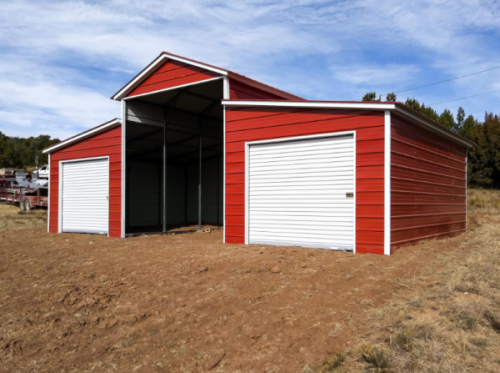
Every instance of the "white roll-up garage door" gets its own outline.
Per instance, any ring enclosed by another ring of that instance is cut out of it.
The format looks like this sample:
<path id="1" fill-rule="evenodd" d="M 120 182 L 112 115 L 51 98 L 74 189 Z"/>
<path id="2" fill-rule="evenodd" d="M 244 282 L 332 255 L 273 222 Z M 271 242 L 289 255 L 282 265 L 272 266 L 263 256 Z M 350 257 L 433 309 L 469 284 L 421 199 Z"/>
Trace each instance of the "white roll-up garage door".
<path id="1" fill-rule="evenodd" d="M 109 214 L 109 161 L 106 157 L 101 159 L 80 161 L 61 162 L 60 195 L 61 206 L 60 210 L 61 214 L 60 219 L 62 232 L 94 233 L 99 234 L 108 234 Z"/>
<path id="2" fill-rule="evenodd" d="M 248 243 L 255 244 L 283 245 L 344 250 L 352 250 L 354 246 L 355 190 L 355 144 L 353 135 L 346 135 L 273 142 L 248 144 L 247 166 L 247 205 Z"/>

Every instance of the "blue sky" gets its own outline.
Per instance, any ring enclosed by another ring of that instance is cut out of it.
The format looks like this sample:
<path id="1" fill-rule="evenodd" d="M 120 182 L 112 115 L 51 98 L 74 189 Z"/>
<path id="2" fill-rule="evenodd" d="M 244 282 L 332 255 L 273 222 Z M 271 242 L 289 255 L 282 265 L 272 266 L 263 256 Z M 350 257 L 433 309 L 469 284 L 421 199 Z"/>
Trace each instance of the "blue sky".
<path id="1" fill-rule="evenodd" d="M 68 1 L 32 1 L 0 0 L 0 130 L 8 135 L 28 137 L 43 134 L 65 138 L 120 115 L 119 103 L 108 99 L 163 50 L 232 70 L 308 99 L 335 100 L 359 100 L 368 90 L 383 94 L 500 66 L 500 1 L 324 1 L 306 0 L 280 2 L 271 0 L 227 1 L 193 0 L 174 1 L 162 0 Z M 498 90 L 488 95 L 435 106 L 439 113 L 447 107 L 455 113 L 460 105 L 470 114 L 482 119 L 486 110 L 500 113 L 500 69 L 443 84 L 398 94 L 398 102 L 411 96 L 430 104 Z"/>

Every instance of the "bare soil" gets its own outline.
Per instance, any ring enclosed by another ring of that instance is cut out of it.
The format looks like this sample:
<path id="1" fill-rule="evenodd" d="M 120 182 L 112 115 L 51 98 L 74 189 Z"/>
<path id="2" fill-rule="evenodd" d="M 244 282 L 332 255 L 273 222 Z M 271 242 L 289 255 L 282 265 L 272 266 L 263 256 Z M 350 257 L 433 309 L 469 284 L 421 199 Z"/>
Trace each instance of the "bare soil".
<path id="1" fill-rule="evenodd" d="M 66 234 L 47 234 L 44 228 L 0 231 L 0 372 L 298 372 L 308 363 L 341 353 L 373 331 L 368 315 L 390 301 L 407 280 L 418 277 L 425 270 L 442 267 L 457 248 L 463 238 L 457 237 L 401 249 L 391 257 L 288 247 L 271 247 L 222 244 L 222 231 L 162 236 L 155 235 L 121 239 L 90 235 Z"/>

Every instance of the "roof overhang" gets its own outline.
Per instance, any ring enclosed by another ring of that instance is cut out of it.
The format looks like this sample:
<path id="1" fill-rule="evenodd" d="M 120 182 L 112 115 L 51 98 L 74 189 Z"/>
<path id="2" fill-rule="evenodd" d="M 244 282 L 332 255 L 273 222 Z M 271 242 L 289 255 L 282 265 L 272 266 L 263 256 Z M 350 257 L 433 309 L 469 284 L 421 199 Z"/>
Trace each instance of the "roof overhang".
<path id="1" fill-rule="evenodd" d="M 152 62 L 121 89 L 111 97 L 111 99 L 119 101 L 126 97 L 130 92 L 138 86 L 141 82 L 162 65 L 168 60 L 173 60 L 184 63 L 211 71 L 224 76 L 229 75 L 227 70 L 220 69 L 213 66 L 172 54 L 163 52 Z"/>
<path id="2" fill-rule="evenodd" d="M 437 134 L 467 147 L 474 147 L 473 143 L 452 131 L 416 112 L 401 103 L 395 102 L 360 102 L 338 101 L 278 101 L 256 100 L 222 100 L 222 104 L 226 107 L 270 107 L 293 108 L 339 109 L 350 110 L 388 111 L 390 111 L 408 120 Z"/>
<path id="3" fill-rule="evenodd" d="M 56 144 L 42 150 L 42 153 L 51 153 L 73 144 L 108 130 L 121 125 L 121 120 L 116 118 L 112 120 L 104 123 L 98 126 L 92 128 L 79 134 L 69 138 Z"/>

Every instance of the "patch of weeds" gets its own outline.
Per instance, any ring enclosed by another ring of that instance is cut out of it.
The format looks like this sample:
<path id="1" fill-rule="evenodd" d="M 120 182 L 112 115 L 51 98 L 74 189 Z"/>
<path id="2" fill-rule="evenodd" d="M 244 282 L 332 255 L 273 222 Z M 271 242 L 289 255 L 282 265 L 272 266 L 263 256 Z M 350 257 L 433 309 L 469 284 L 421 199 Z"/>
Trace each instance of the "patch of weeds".
<path id="1" fill-rule="evenodd" d="M 485 347 L 489 344 L 488 343 L 486 339 L 479 338 L 475 338 L 470 340 L 470 342 L 474 345 L 478 347 Z"/>
<path id="2" fill-rule="evenodd" d="M 396 334 L 392 341 L 392 345 L 395 347 L 399 348 L 407 352 L 411 350 L 413 345 L 412 343 L 413 337 L 413 335 L 407 331 L 403 331 Z"/>
<path id="3" fill-rule="evenodd" d="M 474 318 L 467 315 L 460 315 L 458 321 L 458 326 L 463 329 L 466 330 L 473 330 L 477 323 L 477 320 Z"/>
<path id="4" fill-rule="evenodd" d="M 389 366 L 391 355 L 390 351 L 382 346 L 368 344 L 370 343 L 363 342 L 358 348 L 358 352 L 361 356 L 362 361 L 363 361 L 369 365 L 369 369 L 374 372 L 381 373 L 386 372 Z"/>
<path id="5" fill-rule="evenodd" d="M 343 355 L 339 354 L 337 355 L 336 355 L 334 359 L 325 359 L 320 366 L 317 371 L 319 373 L 327 373 L 332 372 L 338 369 L 339 368 L 341 368 L 344 363 L 345 359 Z"/>

